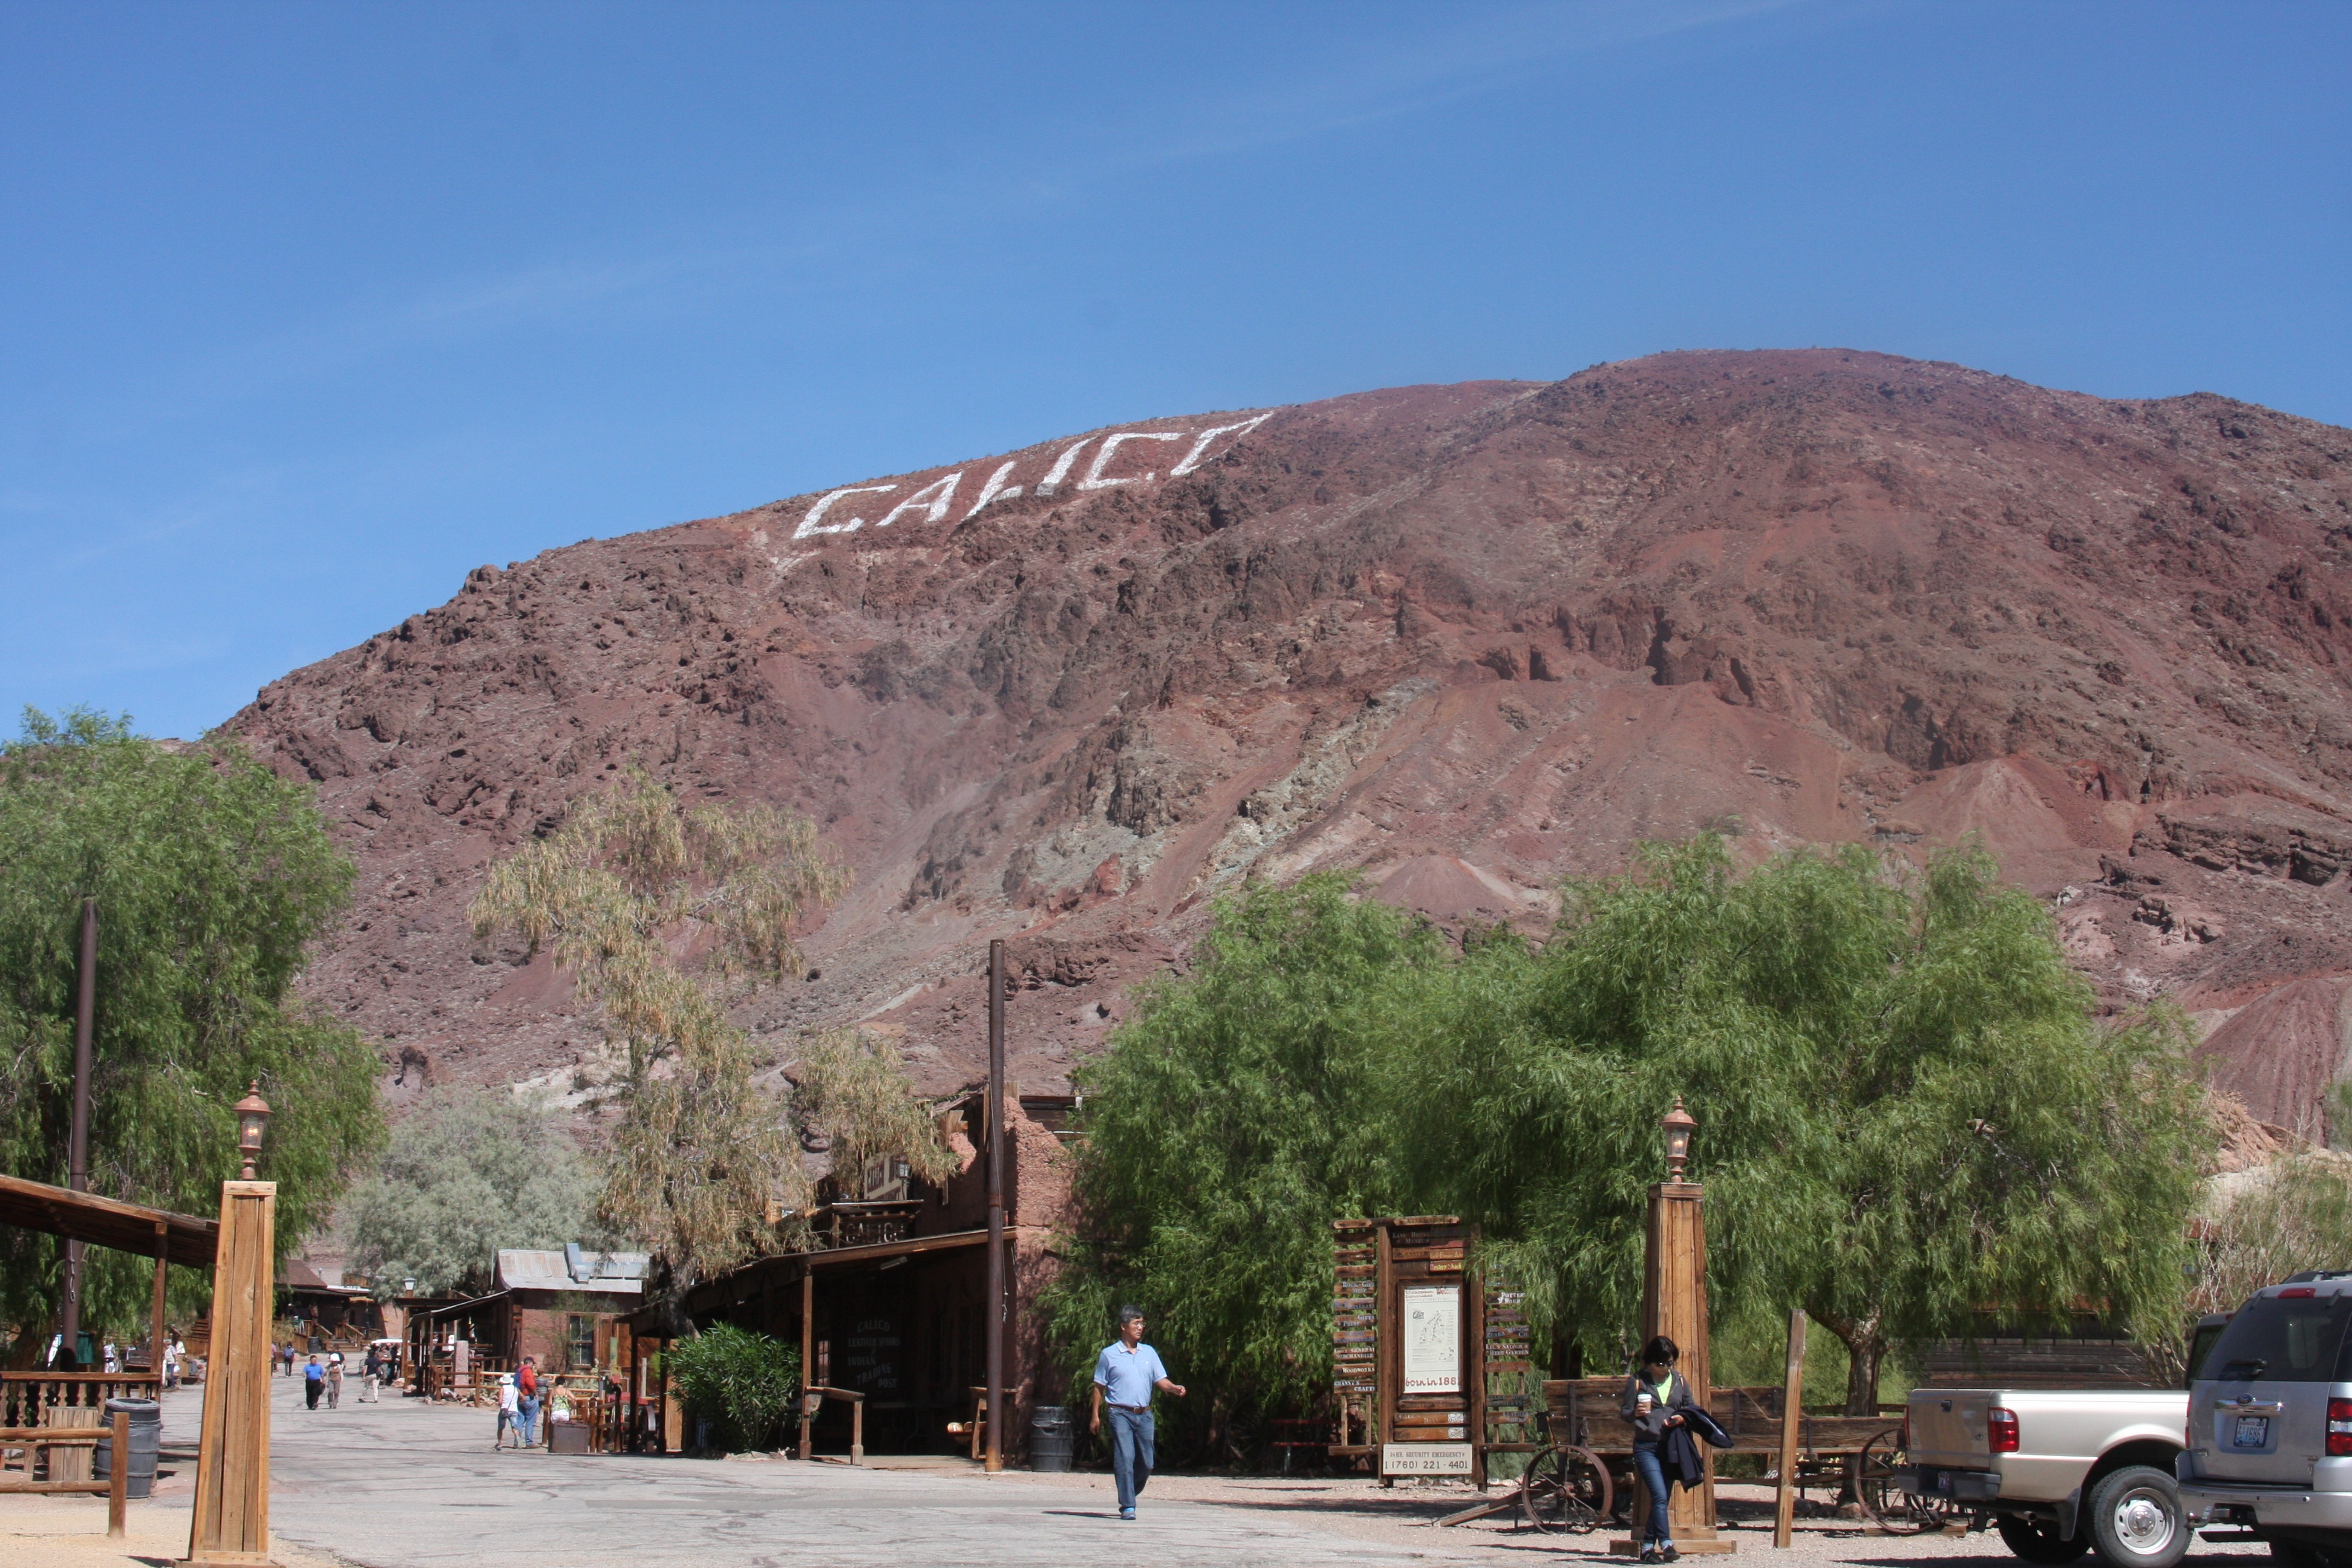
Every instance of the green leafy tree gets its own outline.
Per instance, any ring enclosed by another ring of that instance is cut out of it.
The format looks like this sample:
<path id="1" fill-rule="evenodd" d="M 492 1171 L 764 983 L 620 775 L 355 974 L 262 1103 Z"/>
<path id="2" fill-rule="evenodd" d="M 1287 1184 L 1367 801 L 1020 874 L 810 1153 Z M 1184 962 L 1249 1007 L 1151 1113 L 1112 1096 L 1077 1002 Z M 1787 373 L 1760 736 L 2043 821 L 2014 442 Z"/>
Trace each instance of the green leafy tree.
<path id="1" fill-rule="evenodd" d="M 2212 1137 L 2179 1015 L 2161 1011 L 2118 1027 L 2097 1022 L 2088 985 L 2067 967 L 2050 916 L 1975 850 L 1944 854 L 1916 877 L 1864 850 L 1789 854 L 1737 879 L 1718 840 L 1647 848 L 1633 875 L 1570 885 L 1566 916 L 1540 954 L 1499 943 L 1450 972 L 1408 1024 L 1421 1049 L 1396 1057 L 1393 1099 L 1416 1192 L 1479 1221 L 1546 1313 L 1609 1349 L 1638 1313 L 1645 1186 L 1663 1173 L 1657 1118 L 1679 1093 L 1700 1122 L 1693 1173 L 1708 1184 L 1710 1299 L 1721 1317 L 1771 1318 L 1801 1304 L 1849 1348 L 1848 1409 L 1874 1408 L 1883 1361 L 1899 1342 L 1973 1334 L 1984 1308 L 2026 1321 L 2056 1320 L 2076 1300 L 2098 1301 L 2147 1343 L 2170 1342 L 2183 1305 L 2184 1231 Z"/>
<path id="2" fill-rule="evenodd" d="M 575 802 L 560 826 L 495 865 L 469 912 L 478 939 L 514 933 L 573 973 L 581 996 L 597 1008 L 608 1041 L 625 1047 L 626 1079 L 600 1205 L 604 1216 L 666 1260 L 673 1302 L 699 1280 L 776 1244 L 772 1211 L 798 1212 L 808 1185 L 781 1105 L 753 1084 L 761 1055 L 727 1012 L 733 999 L 799 969 L 796 923 L 845 889 L 847 874 L 824 857 L 815 828 L 804 818 L 761 805 L 683 806 L 659 780 L 634 766 L 615 784 Z"/>
<path id="3" fill-rule="evenodd" d="M 769 1449 L 778 1446 L 801 1381 L 799 1353 L 796 1347 L 729 1323 L 717 1323 L 692 1336 L 674 1341 L 663 1352 L 666 1372 L 676 1381 L 687 1407 L 697 1418 L 712 1422 L 719 1446 L 731 1453 Z"/>
<path id="4" fill-rule="evenodd" d="M 496 1250 L 506 1247 L 555 1248 L 574 1241 L 601 1244 L 603 1228 L 593 1216 L 594 1182 L 585 1162 L 544 1106 L 519 1100 L 510 1093 L 467 1087 L 436 1091 L 396 1125 L 374 1173 L 353 1187 L 346 1203 L 353 1264 L 373 1280 L 377 1296 L 389 1300 L 411 1278 L 425 1293 L 479 1293 L 491 1286 Z"/>
<path id="5" fill-rule="evenodd" d="M 75 710 L 55 720 L 28 710 L 20 740 L 0 751 L 0 1171 L 64 1184 L 73 1075 L 73 1025 L 81 899 L 95 896 L 100 912 L 89 1165 L 94 1192 L 203 1215 L 218 1213 L 220 1181 L 236 1175 L 235 1103 L 256 1079 L 274 1109 L 258 1173 L 278 1184 L 277 1243 L 286 1250 L 325 1222 L 351 1176 L 363 1168 L 382 1140 L 373 1054 L 356 1033 L 293 996 L 310 948 L 346 905 L 353 868 L 332 843 L 306 787 L 279 779 L 224 734 L 184 747 L 138 738 L 126 721 Z M 19 1332 L 45 1337 L 58 1308 L 62 1245 L 47 1236 L 0 1227 L 0 1316 Z M 100 1332 L 131 1333 L 146 1318 L 152 1275 L 150 1260 L 93 1247 L 86 1254 L 84 1325 Z M 201 1305 L 209 1283 L 193 1270 L 173 1271 L 174 1310 Z"/>
<path id="6" fill-rule="evenodd" d="M 790 1075 L 794 1082 L 793 1112 L 803 1128 L 824 1134 L 835 1178 L 851 1199 L 859 1195 L 859 1181 L 868 1163 L 880 1157 L 904 1156 L 915 1176 L 937 1183 L 956 1170 L 956 1161 L 944 1143 L 931 1104 L 916 1094 L 895 1044 L 865 1029 L 843 1028 L 819 1032 L 809 1038 Z"/>
<path id="7" fill-rule="evenodd" d="M 1261 885 L 1220 904 L 1188 977 L 1148 983 L 1103 1056 L 1077 1069 L 1085 1105 L 1074 1192 L 1080 1221 L 1045 1303 L 1081 1388 L 1097 1350 L 1113 1335 L 1116 1308 L 1131 1300 L 1149 1314 L 1152 1337 L 1193 1392 L 1170 1414 L 1214 1451 L 1238 1451 L 1228 1425 L 1255 1410 L 1300 1405 L 1328 1386 L 1332 1219 L 1384 1211 L 1399 1197 L 1389 1142 L 1381 1134 L 1377 1056 L 1397 998 L 1438 972 L 1448 952 L 1443 939 L 1412 916 L 1354 894 L 1351 878 L 1317 874 L 1288 889 Z"/>

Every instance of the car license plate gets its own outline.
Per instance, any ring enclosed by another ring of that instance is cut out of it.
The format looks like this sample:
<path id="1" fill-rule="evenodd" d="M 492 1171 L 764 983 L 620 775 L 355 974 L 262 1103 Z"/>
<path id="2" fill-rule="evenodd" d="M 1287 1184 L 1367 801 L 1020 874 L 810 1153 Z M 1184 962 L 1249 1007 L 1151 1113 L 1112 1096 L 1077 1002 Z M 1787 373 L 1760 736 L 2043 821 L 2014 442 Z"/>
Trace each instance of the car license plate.
<path id="1" fill-rule="evenodd" d="M 2235 1447 L 2244 1449 L 2260 1449 L 2267 1445 L 2270 1417 L 2266 1415 L 2242 1415 L 2237 1417 L 2232 1442 Z"/>

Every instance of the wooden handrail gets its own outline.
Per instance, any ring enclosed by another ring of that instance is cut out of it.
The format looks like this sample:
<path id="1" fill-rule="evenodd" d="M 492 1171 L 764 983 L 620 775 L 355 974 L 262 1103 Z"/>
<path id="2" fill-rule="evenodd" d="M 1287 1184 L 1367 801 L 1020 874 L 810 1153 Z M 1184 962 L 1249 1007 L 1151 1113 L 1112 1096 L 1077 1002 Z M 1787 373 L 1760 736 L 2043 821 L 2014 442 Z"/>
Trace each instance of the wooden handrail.
<path id="1" fill-rule="evenodd" d="M 129 1462 L 129 1413 L 115 1411 L 110 1427 L 0 1428 L 0 1445 L 30 1447 L 47 1447 L 111 1441 L 110 1476 L 106 1480 L 0 1482 L 0 1494 L 104 1492 L 109 1496 L 108 1538 L 121 1539 L 126 1534 Z"/>

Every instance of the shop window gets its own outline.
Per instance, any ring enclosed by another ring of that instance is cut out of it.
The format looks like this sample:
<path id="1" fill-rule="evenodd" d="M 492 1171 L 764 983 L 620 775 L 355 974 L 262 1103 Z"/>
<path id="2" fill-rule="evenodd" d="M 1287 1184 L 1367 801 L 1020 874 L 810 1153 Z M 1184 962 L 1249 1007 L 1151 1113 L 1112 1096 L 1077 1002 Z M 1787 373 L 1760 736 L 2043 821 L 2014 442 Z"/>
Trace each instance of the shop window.
<path id="1" fill-rule="evenodd" d="M 592 1370 L 594 1365 L 595 1346 L 594 1320 L 591 1315 L 571 1314 L 567 1322 L 567 1369 L 574 1372 Z"/>

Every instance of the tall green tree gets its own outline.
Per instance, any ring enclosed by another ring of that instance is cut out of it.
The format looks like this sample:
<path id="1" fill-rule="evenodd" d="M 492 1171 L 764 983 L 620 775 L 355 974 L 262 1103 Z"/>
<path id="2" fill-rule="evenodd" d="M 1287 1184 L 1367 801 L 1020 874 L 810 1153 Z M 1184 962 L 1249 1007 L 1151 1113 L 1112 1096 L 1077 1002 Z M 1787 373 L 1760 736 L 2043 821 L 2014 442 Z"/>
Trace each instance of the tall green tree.
<path id="1" fill-rule="evenodd" d="M 570 1242 L 604 1243 L 604 1226 L 593 1218 L 594 1175 L 547 1109 L 505 1092 L 466 1086 L 435 1092 L 399 1121 L 373 1173 L 352 1187 L 347 1204 L 352 1264 L 373 1280 L 377 1295 L 389 1299 L 411 1278 L 424 1292 L 478 1294 L 490 1287 L 497 1249 L 509 1247 L 557 1248 Z"/>
<path id="2" fill-rule="evenodd" d="M 218 1182 L 236 1175 L 235 1103 L 255 1079 L 274 1109 L 259 1174 L 278 1184 L 278 1245 L 287 1250 L 321 1224 L 382 1140 L 373 1053 L 354 1031 L 293 994 L 310 949 L 346 905 L 353 868 L 331 841 L 307 788 L 278 778 L 224 734 L 184 748 L 136 737 L 127 721 L 77 710 L 54 719 L 28 710 L 20 739 L 0 751 L 0 1171 L 58 1184 L 66 1182 L 73 1066 L 73 1020 L 81 899 L 95 896 L 100 912 L 89 1169 L 94 1192 L 203 1215 L 218 1212 Z M 45 1337 L 53 1325 L 61 1285 L 61 1242 L 0 1226 L 0 1318 L 19 1333 Z M 120 1333 L 144 1321 L 152 1273 L 149 1260 L 91 1247 L 85 1273 L 85 1327 Z M 207 1283 L 190 1270 L 174 1270 L 173 1302 L 184 1311 L 201 1302 Z"/>
<path id="3" fill-rule="evenodd" d="M 1220 904 L 1188 977 L 1148 983 L 1104 1055 L 1076 1071 L 1085 1103 L 1074 1196 L 1079 1218 L 1045 1304 L 1080 1383 L 1126 1300 L 1145 1310 L 1153 1339 L 1193 1393 L 1170 1414 L 1214 1451 L 1223 1451 L 1235 1415 L 1302 1405 L 1328 1385 L 1332 1219 L 1384 1211 L 1401 1198 L 1391 1142 L 1381 1134 L 1378 1059 L 1392 1007 L 1439 972 L 1448 954 L 1444 940 L 1414 917 L 1355 894 L 1351 877 L 1317 874 L 1288 889 L 1262 884 Z"/>
<path id="4" fill-rule="evenodd" d="M 791 1109 L 802 1130 L 824 1135 L 837 1185 L 853 1200 L 860 1194 L 862 1175 L 874 1160 L 892 1156 L 905 1157 L 912 1175 L 929 1182 L 941 1182 L 957 1168 L 930 1103 L 916 1094 L 897 1046 L 884 1037 L 858 1028 L 838 1028 L 814 1033 L 803 1045 L 799 1060 L 788 1072 L 794 1084 Z"/>
<path id="5" fill-rule="evenodd" d="M 777 1244 L 772 1213 L 798 1211 L 809 1190 L 783 1105 L 754 1085 L 761 1053 L 727 1012 L 732 1000 L 798 969 L 797 921 L 839 895 L 848 881 L 805 818 L 760 804 L 683 805 L 661 781 L 634 765 L 612 785 L 575 801 L 561 826 L 495 865 L 469 912 L 478 939 L 520 934 L 534 952 L 545 945 L 596 1007 L 608 1040 L 625 1048 L 627 1073 L 599 1206 L 606 1219 L 666 1261 L 673 1302 L 700 1279 Z"/>
<path id="6" fill-rule="evenodd" d="M 1452 970 L 1410 1021 L 1421 1049 L 1391 1058 L 1401 1137 L 1423 1201 L 1476 1217 L 1548 1314 L 1608 1349 L 1638 1311 L 1644 1188 L 1662 1173 L 1658 1117 L 1680 1093 L 1699 1121 L 1693 1172 L 1709 1185 L 1710 1296 L 1719 1314 L 1772 1317 L 1800 1304 L 1848 1345 L 1848 1409 L 1872 1409 L 1885 1357 L 1901 1341 L 1971 1334 L 1988 1307 L 2024 1321 L 2056 1320 L 2079 1300 L 2095 1301 L 2150 1342 L 2175 1337 L 2183 1299 L 2184 1232 L 2212 1136 L 2179 1016 L 2161 1012 L 2116 1026 L 2096 1020 L 2089 986 L 2067 967 L 2050 915 L 1973 849 L 1943 854 L 1918 875 L 1862 849 L 1789 854 L 1738 879 L 1718 840 L 1649 848 L 1629 876 L 1570 885 L 1566 917 L 1540 953 L 1497 947 Z"/>

